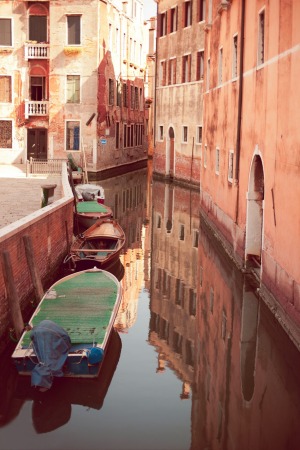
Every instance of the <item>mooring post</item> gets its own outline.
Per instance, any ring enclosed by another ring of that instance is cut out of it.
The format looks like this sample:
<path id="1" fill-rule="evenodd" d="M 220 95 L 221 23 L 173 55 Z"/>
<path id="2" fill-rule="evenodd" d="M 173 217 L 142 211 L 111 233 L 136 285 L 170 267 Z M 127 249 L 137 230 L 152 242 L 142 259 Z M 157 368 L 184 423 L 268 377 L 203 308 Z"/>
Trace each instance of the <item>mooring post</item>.
<path id="1" fill-rule="evenodd" d="M 33 285 L 37 301 L 39 302 L 42 298 L 44 294 L 44 292 L 41 281 L 40 276 L 37 270 L 34 258 L 34 254 L 33 250 L 32 241 L 31 237 L 27 235 L 24 235 L 23 238 L 25 249 L 26 256 L 28 265 L 30 272 Z"/>
<path id="2" fill-rule="evenodd" d="M 2 261 L 4 280 L 6 288 L 10 314 L 11 320 L 13 324 L 16 337 L 18 339 L 20 338 L 24 328 L 24 324 L 22 316 L 20 304 L 16 288 L 14 282 L 13 278 L 13 274 L 9 252 L 3 250 L 2 255 Z"/>

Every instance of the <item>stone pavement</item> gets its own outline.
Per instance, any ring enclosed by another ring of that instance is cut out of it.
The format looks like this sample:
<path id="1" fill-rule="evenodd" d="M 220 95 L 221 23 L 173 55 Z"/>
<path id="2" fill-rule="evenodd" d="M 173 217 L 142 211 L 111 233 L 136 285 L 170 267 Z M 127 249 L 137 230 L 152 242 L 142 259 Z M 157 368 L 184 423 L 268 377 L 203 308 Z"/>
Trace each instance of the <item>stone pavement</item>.
<path id="1" fill-rule="evenodd" d="M 41 208 L 42 192 L 42 185 L 47 184 L 56 184 L 57 186 L 54 191 L 54 201 L 62 197 L 61 177 L 58 175 L 31 175 L 26 177 L 26 165 L 0 165 L 0 229 L 28 215 Z"/>

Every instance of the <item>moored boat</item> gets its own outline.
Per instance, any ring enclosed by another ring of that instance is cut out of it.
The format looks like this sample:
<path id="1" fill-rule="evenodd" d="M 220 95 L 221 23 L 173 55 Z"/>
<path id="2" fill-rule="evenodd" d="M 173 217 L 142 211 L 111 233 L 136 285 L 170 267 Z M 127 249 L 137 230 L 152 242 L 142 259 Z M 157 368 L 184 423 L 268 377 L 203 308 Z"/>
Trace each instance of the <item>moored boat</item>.
<path id="1" fill-rule="evenodd" d="M 23 375 L 31 375 L 31 385 L 45 389 L 50 389 L 54 377 L 65 377 L 92 378 L 98 375 L 105 356 L 110 336 L 119 307 L 122 295 L 121 285 L 114 275 L 106 271 L 94 268 L 89 270 L 78 272 L 63 278 L 53 284 L 43 297 L 29 323 L 30 330 L 25 330 L 12 354 L 12 358 L 19 373 Z"/>
<path id="2" fill-rule="evenodd" d="M 75 217 L 80 227 L 86 229 L 90 227 L 98 220 L 104 218 L 112 217 L 113 215 L 112 209 L 108 205 L 102 204 L 97 201 L 84 201 L 80 202 L 76 202 Z"/>
<path id="3" fill-rule="evenodd" d="M 76 237 L 71 247 L 70 253 L 65 260 L 69 262 L 78 270 L 90 268 L 96 266 L 96 267 L 106 269 L 114 264 L 119 258 L 121 252 L 125 244 L 125 234 L 118 221 L 111 219 L 101 219 L 81 234 Z"/>
<path id="4" fill-rule="evenodd" d="M 79 201 L 91 200 L 95 200 L 99 202 L 100 203 L 104 203 L 105 199 L 105 195 L 103 186 L 90 184 L 86 183 L 88 184 L 79 184 L 75 185 L 75 190 Z"/>

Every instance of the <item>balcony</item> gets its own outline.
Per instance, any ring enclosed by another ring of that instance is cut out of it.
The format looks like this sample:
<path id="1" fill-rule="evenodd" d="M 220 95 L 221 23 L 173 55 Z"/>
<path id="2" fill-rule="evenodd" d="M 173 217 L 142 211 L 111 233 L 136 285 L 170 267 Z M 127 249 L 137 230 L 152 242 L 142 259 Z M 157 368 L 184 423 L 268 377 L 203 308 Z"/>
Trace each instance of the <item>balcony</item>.
<path id="1" fill-rule="evenodd" d="M 48 112 L 49 102 L 47 101 L 37 101 L 25 100 L 25 118 L 27 119 L 31 116 L 48 116 Z"/>
<path id="2" fill-rule="evenodd" d="M 41 43 L 25 43 L 24 49 L 25 51 L 25 59 L 26 61 L 30 59 L 49 59 L 50 48 L 49 44 Z"/>

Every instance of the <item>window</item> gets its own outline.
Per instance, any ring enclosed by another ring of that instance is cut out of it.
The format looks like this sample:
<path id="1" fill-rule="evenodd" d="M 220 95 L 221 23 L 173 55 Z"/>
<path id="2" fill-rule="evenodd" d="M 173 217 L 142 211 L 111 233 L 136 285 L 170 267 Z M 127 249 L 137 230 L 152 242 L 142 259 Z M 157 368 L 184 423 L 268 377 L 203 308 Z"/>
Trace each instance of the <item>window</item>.
<path id="1" fill-rule="evenodd" d="M 121 107 L 121 100 L 122 96 L 121 89 L 121 83 L 117 81 L 116 83 L 117 97 L 117 106 Z"/>
<path id="2" fill-rule="evenodd" d="M 5 148 L 11 149 L 12 147 L 12 121 L 10 120 L 0 120 L 0 148 Z"/>
<path id="3" fill-rule="evenodd" d="M 80 76 L 78 75 L 67 75 L 67 103 L 80 103 Z"/>
<path id="4" fill-rule="evenodd" d="M 168 71 L 168 84 L 176 84 L 176 58 L 173 58 L 169 60 Z"/>
<path id="5" fill-rule="evenodd" d="M 134 86 L 131 85 L 130 88 L 130 105 L 131 109 L 134 109 L 135 103 L 135 95 Z"/>
<path id="6" fill-rule="evenodd" d="M 120 145 L 119 146 L 120 138 L 120 123 L 118 122 L 116 122 L 116 132 L 115 143 L 116 149 L 119 149 Z"/>
<path id="7" fill-rule="evenodd" d="M 202 126 L 197 126 L 196 135 L 196 143 L 198 144 L 202 144 Z"/>
<path id="8" fill-rule="evenodd" d="M 139 96 L 138 87 L 135 87 L 135 109 L 138 110 L 139 108 Z"/>
<path id="9" fill-rule="evenodd" d="M 114 92 L 115 84 L 114 80 L 109 78 L 109 105 L 114 105 Z"/>
<path id="10" fill-rule="evenodd" d="M 161 142 L 164 138 L 164 131 L 163 126 L 159 126 L 159 139 Z"/>
<path id="11" fill-rule="evenodd" d="M 188 128 L 187 126 L 183 126 L 182 131 L 182 142 L 187 143 L 188 139 Z"/>
<path id="12" fill-rule="evenodd" d="M 68 30 L 67 41 L 68 45 L 80 45 L 81 43 L 81 16 L 79 15 L 70 15 L 72 16 L 67 16 L 67 32 Z"/>
<path id="13" fill-rule="evenodd" d="M 184 4 L 184 27 L 187 27 L 191 25 L 192 23 L 192 8 L 191 1 L 186 1 Z"/>
<path id="14" fill-rule="evenodd" d="M 233 181 L 233 162 L 234 154 L 233 150 L 231 150 L 229 151 L 228 166 L 228 181 L 232 183 Z"/>
<path id="15" fill-rule="evenodd" d="M 11 84 L 11 76 L 0 76 L 0 103 L 9 103 L 12 101 Z"/>
<path id="16" fill-rule="evenodd" d="M 177 31 L 177 15 L 178 9 L 177 7 L 175 8 L 171 8 L 170 13 L 170 33 Z"/>
<path id="17" fill-rule="evenodd" d="M 126 107 L 128 106 L 128 88 L 126 83 L 123 83 L 122 90 L 123 90 L 122 94 L 123 92 L 123 106 Z"/>
<path id="18" fill-rule="evenodd" d="M 179 226 L 179 240 L 184 241 L 185 235 L 185 231 L 184 226 L 185 225 L 181 224 Z"/>
<path id="19" fill-rule="evenodd" d="M 139 90 L 139 101 L 140 111 L 143 111 L 144 109 L 144 101 L 143 90 L 141 87 Z"/>
<path id="20" fill-rule="evenodd" d="M 220 166 L 220 150 L 217 146 L 216 151 L 216 155 L 215 166 L 215 170 L 216 174 L 219 174 Z"/>
<path id="21" fill-rule="evenodd" d="M 193 233 L 193 246 L 194 248 L 198 248 L 199 242 L 199 232 L 198 230 L 194 230 Z"/>
<path id="22" fill-rule="evenodd" d="M 182 59 L 182 83 L 189 82 L 191 81 L 191 55 L 184 55 Z"/>
<path id="23" fill-rule="evenodd" d="M 30 100 L 35 101 L 41 101 L 45 99 L 46 97 L 46 78 L 42 76 L 32 76 L 34 77 L 30 77 Z"/>
<path id="24" fill-rule="evenodd" d="M 167 31 L 167 17 L 166 13 L 163 13 L 159 15 L 159 19 L 160 33 L 160 37 L 166 35 Z"/>
<path id="25" fill-rule="evenodd" d="M 197 58 L 196 75 L 196 80 L 198 81 L 203 79 L 204 75 L 204 51 L 198 51 L 197 54 Z"/>
<path id="26" fill-rule="evenodd" d="M 40 42 L 47 42 L 47 16 L 29 16 L 29 40 Z"/>
<path id="27" fill-rule="evenodd" d="M 80 122 L 78 121 L 66 121 L 66 150 L 69 151 L 76 151 L 80 150 Z"/>
<path id="28" fill-rule="evenodd" d="M 222 84 L 223 78 L 223 48 L 221 48 L 219 49 L 219 53 L 218 76 L 218 83 L 219 85 Z"/>
<path id="29" fill-rule="evenodd" d="M 127 144 L 126 138 L 127 136 L 127 126 L 125 123 L 123 126 L 123 148 L 126 148 Z"/>
<path id="30" fill-rule="evenodd" d="M 205 20 L 206 4 L 206 0 L 198 0 L 198 7 L 199 21 L 203 21 Z"/>
<path id="31" fill-rule="evenodd" d="M 160 66 L 160 84 L 161 86 L 165 86 L 166 84 L 166 61 L 161 61 Z"/>
<path id="32" fill-rule="evenodd" d="M 262 11 L 259 15 L 259 26 L 258 45 L 258 64 L 263 64 L 264 62 L 265 56 L 264 54 L 265 50 L 264 46 L 265 34 L 265 11 Z"/>
<path id="33" fill-rule="evenodd" d="M 0 46 L 12 46 L 12 23 L 11 19 L 7 18 L 0 18 Z"/>
<path id="34" fill-rule="evenodd" d="M 232 66 L 232 77 L 235 78 L 236 78 L 238 74 L 237 61 L 238 42 L 238 37 L 236 34 L 233 38 L 233 49 Z"/>

